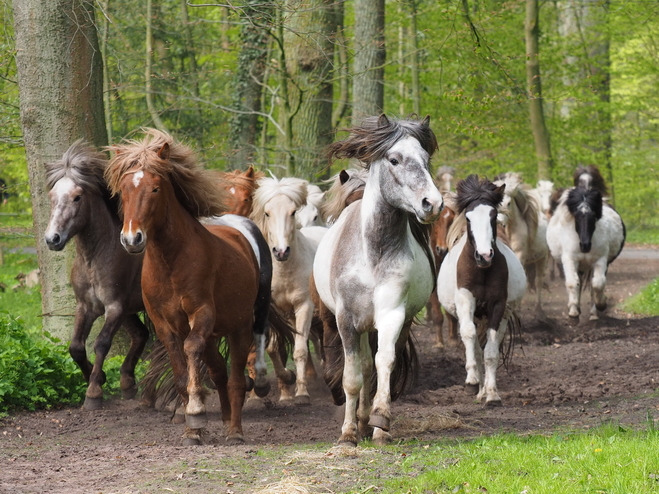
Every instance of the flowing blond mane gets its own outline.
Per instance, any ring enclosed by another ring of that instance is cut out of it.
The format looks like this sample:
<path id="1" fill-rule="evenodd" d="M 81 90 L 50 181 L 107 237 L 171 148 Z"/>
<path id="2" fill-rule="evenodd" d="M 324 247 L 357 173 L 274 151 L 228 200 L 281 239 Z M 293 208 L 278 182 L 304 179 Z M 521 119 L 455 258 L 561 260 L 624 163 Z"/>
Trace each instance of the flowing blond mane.
<path id="1" fill-rule="evenodd" d="M 281 179 L 264 177 L 258 180 L 258 187 L 254 193 L 253 209 L 250 217 L 263 233 L 266 227 L 265 220 L 265 207 L 268 202 L 278 195 L 283 195 L 289 198 L 295 205 L 297 209 L 305 205 L 307 200 L 307 181 L 299 178 L 291 177 L 286 177 Z"/>
<path id="2" fill-rule="evenodd" d="M 174 188 L 176 196 L 182 207 L 195 217 L 214 216 L 223 214 L 228 210 L 227 205 L 228 193 L 224 190 L 227 184 L 211 171 L 205 170 L 198 165 L 196 156 L 191 148 L 175 140 L 167 133 L 154 129 L 143 129 L 145 136 L 143 140 L 126 140 L 122 143 L 107 147 L 114 155 L 105 171 L 105 177 L 113 194 L 118 194 L 121 181 L 126 174 L 143 171 L 157 175 L 169 180 Z M 169 155 L 167 159 L 161 159 L 157 153 L 165 146 L 169 146 Z"/>

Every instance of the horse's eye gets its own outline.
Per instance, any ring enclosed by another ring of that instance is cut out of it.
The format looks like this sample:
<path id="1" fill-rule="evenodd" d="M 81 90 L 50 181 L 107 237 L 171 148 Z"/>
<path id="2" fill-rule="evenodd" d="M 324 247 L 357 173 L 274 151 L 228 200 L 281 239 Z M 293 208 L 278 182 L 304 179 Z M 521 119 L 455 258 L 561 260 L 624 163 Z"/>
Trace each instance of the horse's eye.
<path id="1" fill-rule="evenodd" d="M 75 197 L 73 201 L 75 202 L 79 202 L 81 199 L 81 195 L 79 195 Z"/>
<path id="2" fill-rule="evenodd" d="M 397 159 L 393 158 L 391 160 L 390 158 L 390 163 L 394 166 L 398 165 L 399 163 L 399 161 Z"/>
<path id="3" fill-rule="evenodd" d="M 292 217 L 295 216 L 296 211 L 293 211 L 291 214 Z"/>
<path id="4" fill-rule="evenodd" d="M 269 213 L 266 212 L 265 215 L 266 217 L 270 217 Z"/>
<path id="5" fill-rule="evenodd" d="M 315 215 L 313 219 L 313 221 L 316 221 L 318 219 L 318 215 Z"/>
<path id="6" fill-rule="evenodd" d="M 249 201 L 249 198 L 245 198 L 244 201 L 246 203 L 250 202 Z"/>
<path id="7" fill-rule="evenodd" d="M 159 191 L 159 187 L 154 187 L 152 191 L 152 193 L 158 193 Z"/>

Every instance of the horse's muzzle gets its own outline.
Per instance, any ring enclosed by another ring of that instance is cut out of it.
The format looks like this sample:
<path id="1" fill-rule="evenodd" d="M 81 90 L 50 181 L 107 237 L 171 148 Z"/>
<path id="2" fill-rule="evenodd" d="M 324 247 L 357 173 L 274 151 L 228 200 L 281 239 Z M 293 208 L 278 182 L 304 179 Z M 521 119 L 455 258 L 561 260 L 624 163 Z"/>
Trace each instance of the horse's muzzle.
<path id="1" fill-rule="evenodd" d="M 482 255 L 477 252 L 474 252 L 474 257 L 478 268 L 488 268 L 491 266 L 492 262 L 494 256 L 492 255 L 488 258 Z"/>
<path id="2" fill-rule="evenodd" d="M 288 246 L 284 249 L 279 249 L 275 247 L 272 248 L 273 255 L 277 261 L 282 262 L 288 260 L 291 251 L 290 246 Z"/>
<path id="3" fill-rule="evenodd" d="M 67 242 L 67 239 L 63 237 L 56 233 L 54 234 L 45 236 L 44 239 L 49 249 L 53 251 L 61 251 L 65 246 Z"/>
<path id="4" fill-rule="evenodd" d="M 146 245 L 146 236 L 140 231 L 138 231 L 133 234 L 125 235 L 122 231 L 120 235 L 120 240 L 122 245 L 128 253 L 133 254 L 140 254 L 144 252 Z"/>

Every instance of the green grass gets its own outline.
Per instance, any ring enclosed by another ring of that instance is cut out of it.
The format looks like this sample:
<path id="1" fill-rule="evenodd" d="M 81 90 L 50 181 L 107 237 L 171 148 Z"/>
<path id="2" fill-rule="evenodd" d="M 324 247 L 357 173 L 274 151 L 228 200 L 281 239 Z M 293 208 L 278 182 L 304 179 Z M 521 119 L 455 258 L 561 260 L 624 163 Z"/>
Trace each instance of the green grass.
<path id="1" fill-rule="evenodd" d="M 659 315 L 659 278 L 653 281 L 639 292 L 639 293 L 627 299 L 622 306 L 625 311 L 641 315 L 654 316 Z"/>
<path id="2" fill-rule="evenodd" d="M 626 243 L 630 244 L 647 245 L 659 245 L 659 229 L 629 229 L 626 233 Z"/>
<path id="3" fill-rule="evenodd" d="M 652 424 L 647 431 L 635 431 L 615 425 L 606 425 L 593 431 L 562 434 L 525 436 L 501 435 L 470 441 L 447 442 L 419 446 L 406 455 L 403 466 L 407 474 L 385 484 L 380 492 L 441 493 L 506 493 L 547 494 L 560 492 L 621 493 L 659 492 L 659 436 Z"/>
<path id="4" fill-rule="evenodd" d="M 41 328 L 42 324 L 40 315 L 41 311 L 41 301 L 40 284 L 29 288 L 20 284 L 16 278 L 20 273 L 26 274 L 33 270 L 38 268 L 37 258 L 36 254 L 12 253 L 4 253 L 4 264 L 0 266 L 0 282 L 5 291 L 0 295 L 0 310 L 20 319 L 28 330 Z"/>

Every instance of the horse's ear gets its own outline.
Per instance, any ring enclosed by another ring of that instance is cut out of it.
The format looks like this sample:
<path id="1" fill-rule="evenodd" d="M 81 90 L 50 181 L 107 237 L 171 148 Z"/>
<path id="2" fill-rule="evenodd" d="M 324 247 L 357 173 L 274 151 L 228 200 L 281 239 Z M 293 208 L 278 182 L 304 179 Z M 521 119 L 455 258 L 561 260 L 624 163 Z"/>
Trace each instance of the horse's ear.
<path id="1" fill-rule="evenodd" d="M 497 194 L 499 194 L 502 196 L 504 195 L 505 191 L 506 184 L 504 183 L 500 185 L 500 186 L 496 188 L 494 192 Z"/>
<path id="2" fill-rule="evenodd" d="M 386 115 L 383 112 L 379 117 L 377 122 L 378 128 L 388 126 L 390 125 L 390 122 Z"/>
<path id="3" fill-rule="evenodd" d="M 253 166 L 251 164 L 250 166 L 246 172 L 245 171 L 245 176 L 250 179 L 254 178 L 255 171 Z"/>
<path id="4" fill-rule="evenodd" d="M 169 158 L 170 154 L 170 148 L 169 143 L 165 142 L 157 153 L 158 157 L 166 162 Z"/>
<path id="5" fill-rule="evenodd" d="M 429 128 L 430 120 L 430 115 L 428 114 L 421 123 L 421 126 L 424 128 Z"/>
<path id="6" fill-rule="evenodd" d="M 344 185 L 350 178 L 350 177 L 347 171 L 345 170 L 341 170 L 339 174 L 339 178 L 341 185 Z"/>

